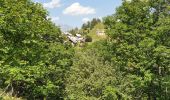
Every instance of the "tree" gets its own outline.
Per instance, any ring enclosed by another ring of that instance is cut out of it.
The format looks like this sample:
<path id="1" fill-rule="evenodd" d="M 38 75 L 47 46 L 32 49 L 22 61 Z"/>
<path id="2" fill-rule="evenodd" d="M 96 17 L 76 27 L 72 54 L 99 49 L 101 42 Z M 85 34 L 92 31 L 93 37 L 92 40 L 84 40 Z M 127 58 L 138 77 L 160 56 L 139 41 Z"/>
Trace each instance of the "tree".
<path id="1" fill-rule="evenodd" d="M 95 25 L 98 25 L 96 24 L 101 23 L 101 20 L 97 18 L 93 18 L 91 22 L 91 23 L 90 29 L 93 29 Z"/>
<path id="2" fill-rule="evenodd" d="M 0 74 L 1 88 L 5 89 L 6 92 L 10 91 L 14 95 L 19 96 L 23 96 L 28 99 L 44 99 L 42 98 L 51 99 L 62 99 L 64 88 L 64 81 L 65 73 L 69 68 L 72 63 L 71 59 L 72 57 L 72 51 L 67 47 L 63 45 L 63 41 L 61 33 L 59 28 L 54 25 L 47 17 L 48 14 L 46 10 L 43 9 L 42 5 L 33 2 L 29 0 L 0 0 L 0 15 L 1 13 L 0 20 Z"/>
<path id="3" fill-rule="evenodd" d="M 93 29 L 95 25 L 98 25 L 96 24 L 101 23 L 101 20 L 98 18 L 93 18 L 92 20 L 87 22 L 88 23 L 84 23 L 82 26 L 82 29 L 86 30 L 89 29 Z"/>
<path id="4" fill-rule="evenodd" d="M 77 27 L 69 31 L 71 34 L 75 36 L 77 34 L 79 34 L 79 29 Z"/>
<path id="5" fill-rule="evenodd" d="M 88 34 L 85 38 L 85 42 L 92 42 L 92 36 L 91 38 Z"/>
<path id="6" fill-rule="evenodd" d="M 118 70 L 124 73 L 124 77 L 130 77 L 130 80 L 125 84 L 129 84 L 129 90 L 125 92 L 133 99 L 148 99 L 148 100 L 152 99 L 156 100 L 157 99 L 165 100 L 169 99 L 170 92 L 168 91 L 170 84 L 169 86 L 170 77 L 169 79 L 170 72 L 169 68 L 170 64 L 168 59 L 170 59 L 170 44 L 169 30 L 170 16 L 169 12 L 170 2 L 166 0 L 133 0 L 129 1 L 125 0 L 121 6 L 117 10 L 116 14 L 108 17 L 104 20 L 107 30 L 107 32 L 110 38 L 109 43 L 110 47 L 113 51 L 112 56 L 112 63 L 121 69 Z"/>
<path id="7" fill-rule="evenodd" d="M 66 91 L 67 95 L 66 95 L 65 99 L 78 100 L 91 100 L 104 99 L 108 100 L 117 98 L 116 97 L 116 92 L 118 92 L 116 88 L 111 86 L 111 84 L 116 84 L 117 81 L 115 75 L 116 77 L 116 73 L 115 70 L 109 62 L 105 62 L 101 56 L 101 52 L 103 53 L 105 50 L 103 44 L 105 44 L 105 42 L 101 41 L 103 42 L 98 42 L 90 46 L 89 46 L 82 50 L 77 52 L 75 55 L 74 59 L 74 63 L 69 72 L 67 76 L 66 87 Z M 110 95 L 110 93 L 109 89 L 114 89 L 114 95 Z M 106 98 L 108 98 L 110 99 L 106 99 Z M 111 98 L 108 97 L 110 96 Z"/>

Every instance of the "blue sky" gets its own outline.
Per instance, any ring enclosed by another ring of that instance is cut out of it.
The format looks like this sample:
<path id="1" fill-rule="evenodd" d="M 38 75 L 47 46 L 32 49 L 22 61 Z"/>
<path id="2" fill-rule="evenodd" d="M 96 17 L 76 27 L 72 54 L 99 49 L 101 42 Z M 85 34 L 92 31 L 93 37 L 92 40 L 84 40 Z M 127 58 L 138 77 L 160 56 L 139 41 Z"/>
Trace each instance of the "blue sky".
<path id="1" fill-rule="evenodd" d="M 81 27 L 82 24 L 87 21 L 92 19 L 93 18 L 101 18 L 105 16 L 113 14 L 115 11 L 116 7 L 120 6 L 122 1 L 120 0 L 33 0 L 36 2 L 42 3 L 45 8 L 49 11 L 49 16 L 52 20 L 55 23 L 60 25 L 61 24 L 68 25 L 74 27 Z"/>

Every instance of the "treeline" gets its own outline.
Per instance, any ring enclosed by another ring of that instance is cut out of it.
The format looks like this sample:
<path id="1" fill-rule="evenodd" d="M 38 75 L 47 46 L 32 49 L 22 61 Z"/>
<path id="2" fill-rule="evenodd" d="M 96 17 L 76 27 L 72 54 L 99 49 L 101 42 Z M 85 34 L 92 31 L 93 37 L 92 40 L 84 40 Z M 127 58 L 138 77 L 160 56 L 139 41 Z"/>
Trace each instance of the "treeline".
<path id="1" fill-rule="evenodd" d="M 98 18 L 93 18 L 92 20 L 85 23 L 84 22 L 80 29 L 76 27 L 76 28 L 70 30 L 69 32 L 74 35 L 77 34 L 87 35 L 89 32 L 89 31 L 93 29 L 97 24 L 102 23 L 102 21 Z"/>
<path id="2" fill-rule="evenodd" d="M 0 0 L 0 78 L 0 87 L 6 92 L 11 92 L 13 96 L 20 96 L 30 100 L 38 99 L 39 100 L 45 99 L 50 100 L 124 100 L 170 100 L 170 27 L 170 1 L 166 0 L 134 0 L 128 1 L 124 0 L 121 6 L 117 8 L 116 13 L 105 18 L 103 22 L 105 24 L 106 32 L 109 38 L 108 39 L 99 41 L 80 49 L 72 48 L 69 44 L 65 44 L 59 28 L 54 25 L 47 17 L 48 13 L 40 4 L 34 3 L 29 0 Z"/>
<path id="3" fill-rule="evenodd" d="M 82 29 L 86 30 L 89 29 L 93 29 L 95 25 L 98 25 L 96 24 L 103 22 L 98 18 L 93 18 L 92 20 L 87 22 L 82 25 Z"/>

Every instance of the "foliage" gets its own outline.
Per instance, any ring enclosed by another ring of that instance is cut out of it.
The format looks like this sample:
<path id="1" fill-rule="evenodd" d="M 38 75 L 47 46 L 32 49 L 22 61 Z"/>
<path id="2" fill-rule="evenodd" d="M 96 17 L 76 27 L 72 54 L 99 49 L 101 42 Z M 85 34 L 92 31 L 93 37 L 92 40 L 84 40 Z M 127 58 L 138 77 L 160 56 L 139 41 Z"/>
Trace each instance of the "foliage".
<path id="1" fill-rule="evenodd" d="M 133 98 L 129 92 L 130 91 L 132 91 L 136 88 L 132 88 L 132 85 L 135 81 L 136 85 L 134 86 L 137 86 L 145 83 L 141 83 L 139 82 L 143 79 L 130 75 L 125 76 L 125 72 L 120 71 L 120 68 L 115 65 L 110 60 L 112 56 L 110 55 L 112 51 L 111 51 L 109 46 L 108 45 L 107 41 L 103 40 L 103 41 L 94 42 L 94 43 L 88 46 L 82 50 L 77 52 L 75 55 L 74 60 L 73 66 L 71 68 L 67 76 L 66 87 L 66 95 L 65 99 L 72 100 L 109 100 L 122 99 L 129 100 Z M 145 71 L 146 75 L 150 73 L 146 72 Z M 145 76 L 149 78 L 151 78 L 149 76 Z"/>
<path id="2" fill-rule="evenodd" d="M 77 34 L 79 34 L 79 29 L 77 28 L 75 28 L 71 30 L 68 32 L 75 36 Z"/>
<path id="3" fill-rule="evenodd" d="M 33 2 L 29 0 L 0 0 L 0 14 L 1 12 L 0 21 L 0 74 L 1 88 L 3 88 L 7 91 L 11 91 L 13 95 L 22 96 L 29 99 L 41 99 L 45 98 L 62 99 L 64 88 L 64 81 L 65 73 L 69 68 L 72 63 L 71 59 L 72 57 L 72 51 L 67 45 L 63 45 L 63 41 L 61 33 L 58 27 L 55 26 L 47 17 L 48 14 L 46 10 L 43 9 L 42 5 Z"/>
<path id="4" fill-rule="evenodd" d="M 107 32 L 110 38 L 109 40 L 109 44 L 113 51 L 112 56 L 112 63 L 118 67 L 120 72 L 123 73 L 125 77 L 129 77 L 133 80 L 129 80 L 124 84 L 129 84 L 129 91 L 126 91 L 132 99 L 136 100 L 137 99 L 146 99 L 151 100 L 153 99 L 166 100 L 170 99 L 169 97 L 170 93 L 169 88 L 170 90 L 170 77 L 169 79 L 170 73 L 170 65 L 169 61 L 170 57 L 170 35 L 169 31 L 170 23 L 170 11 L 169 7 L 170 2 L 165 0 L 133 0 L 131 1 L 124 1 L 122 5 L 117 10 L 116 14 L 108 17 L 104 20 L 107 30 Z M 113 89 L 109 91 L 114 91 Z M 122 84 L 124 83 L 119 83 Z"/>
<path id="5" fill-rule="evenodd" d="M 4 92 L 10 92 L 12 96 L 22 97 L 31 100 L 41 100 L 45 99 L 52 100 L 119 100 L 169 100 L 170 91 L 170 20 L 170 0 L 123 0 L 122 6 L 116 9 L 116 13 L 105 18 L 104 23 L 107 31 L 106 32 L 108 36 L 106 40 L 102 39 L 83 48 L 75 48 L 75 52 L 70 44 L 64 43 L 64 39 L 59 28 L 48 19 L 48 13 L 39 3 L 34 3 L 30 0 L 0 0 L 0 88 L 2 88 Z M 94 31 L 97 26 L 102 22 L 98 19 L 93 19 L 82 26 L 83 31 L 90 33 Z M 90 42 L 93 38 L 91 34 L 86 35 L 86 41 Z M 78 29 L 70 30 L 74 35 L 79 31 Z"/>
<path id="6" fill-rule="evenodd" d="M 82 29 L 86 30 L 91 29 L 93 29 L 95 25 L 98 25 L 96 24 L 101 23 L 101 20 L 97 18 L 93 18 L 92 21 L 87 21 L 89 22 L 85 23 L 82 25 Z"/>
<path id="7" fill-rule="evenodd" d="M 104 92 L 103 92 L 107 86 L 109 86 L 110 83 L 114 83 L 115 77 L 114 78 L 115 71 L 116 70 L 112 69 L 111 64 L 102 61 L 102 57 L 100 57 L 97 49 L 93 48 L 93 46 L 89 47 L 88 47 L 84 50 L 78 51 L 75 56 L 74 59 L 74 63 L 70 71 L 67 76 L 66 92 L 67 94 L 66 98 L 70 100 L 91 100 L 103 98 Z"/>
<path id="8" fill-rule="evenodd" d="M 85 38 L 85 42 L 92 42 L 92 36 L 91 38 L 88 34 Z"/>
<path id="9" fill-rule="evenodd" d="M 95 25 L 93 29 L 92 28 L 88 34 L 88 35 L 92 37 L 93 42 L 94 42 L 106 39 L 108 37 L 105 35 L 101 35 L 101 36 L 97 34 L 97 31 L 100 30 L 104 30 L 104 26 L 103 23 L 98 23 L 100 24 Z"/>

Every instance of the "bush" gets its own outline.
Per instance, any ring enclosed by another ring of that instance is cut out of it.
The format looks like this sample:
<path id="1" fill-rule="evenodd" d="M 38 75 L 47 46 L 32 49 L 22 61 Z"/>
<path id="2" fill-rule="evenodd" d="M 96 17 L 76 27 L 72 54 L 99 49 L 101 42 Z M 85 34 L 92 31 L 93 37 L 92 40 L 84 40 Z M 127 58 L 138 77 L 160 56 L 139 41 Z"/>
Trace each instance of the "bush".
<path id="1" fill-rule="evenodd" d="M 92 42 L 92 37 L 87 35 L 85 38 L 85 42 Z"/>
<path id="2" fill-rule="evenodd" d="M 67 95 L 65 98 L 65 99 L 72 100 L 96 100 L 100 99 L 105 100 L 103 99 L 109 100 L 113 100 L 117 98 L 118 100 L 118 95 L 120 90 L 116 87 L 119 87 L 118 82 L 121 81 L 119 80 L 124 81 L 123 78 L 118 75 L 118 72 L 116 72 L 116 67 L 115 67 L 110 63 L 104 60 L 104 59 L 102 56 L 103 53 L 101 52 L 107 52 L 103 45 L 105 43 L 100 44 L 100 42 L 98 42 L 93 45 L 91 45 L 81 51 L 79 51 L 75 54 L 73 66 L 71 68 L 67 76 L 66 87 L 66 91 Z M 109 91 L 110 88 L 115 91 Z M 119 79 L 119 77 L 121 78 L 123 79 Z"/>

